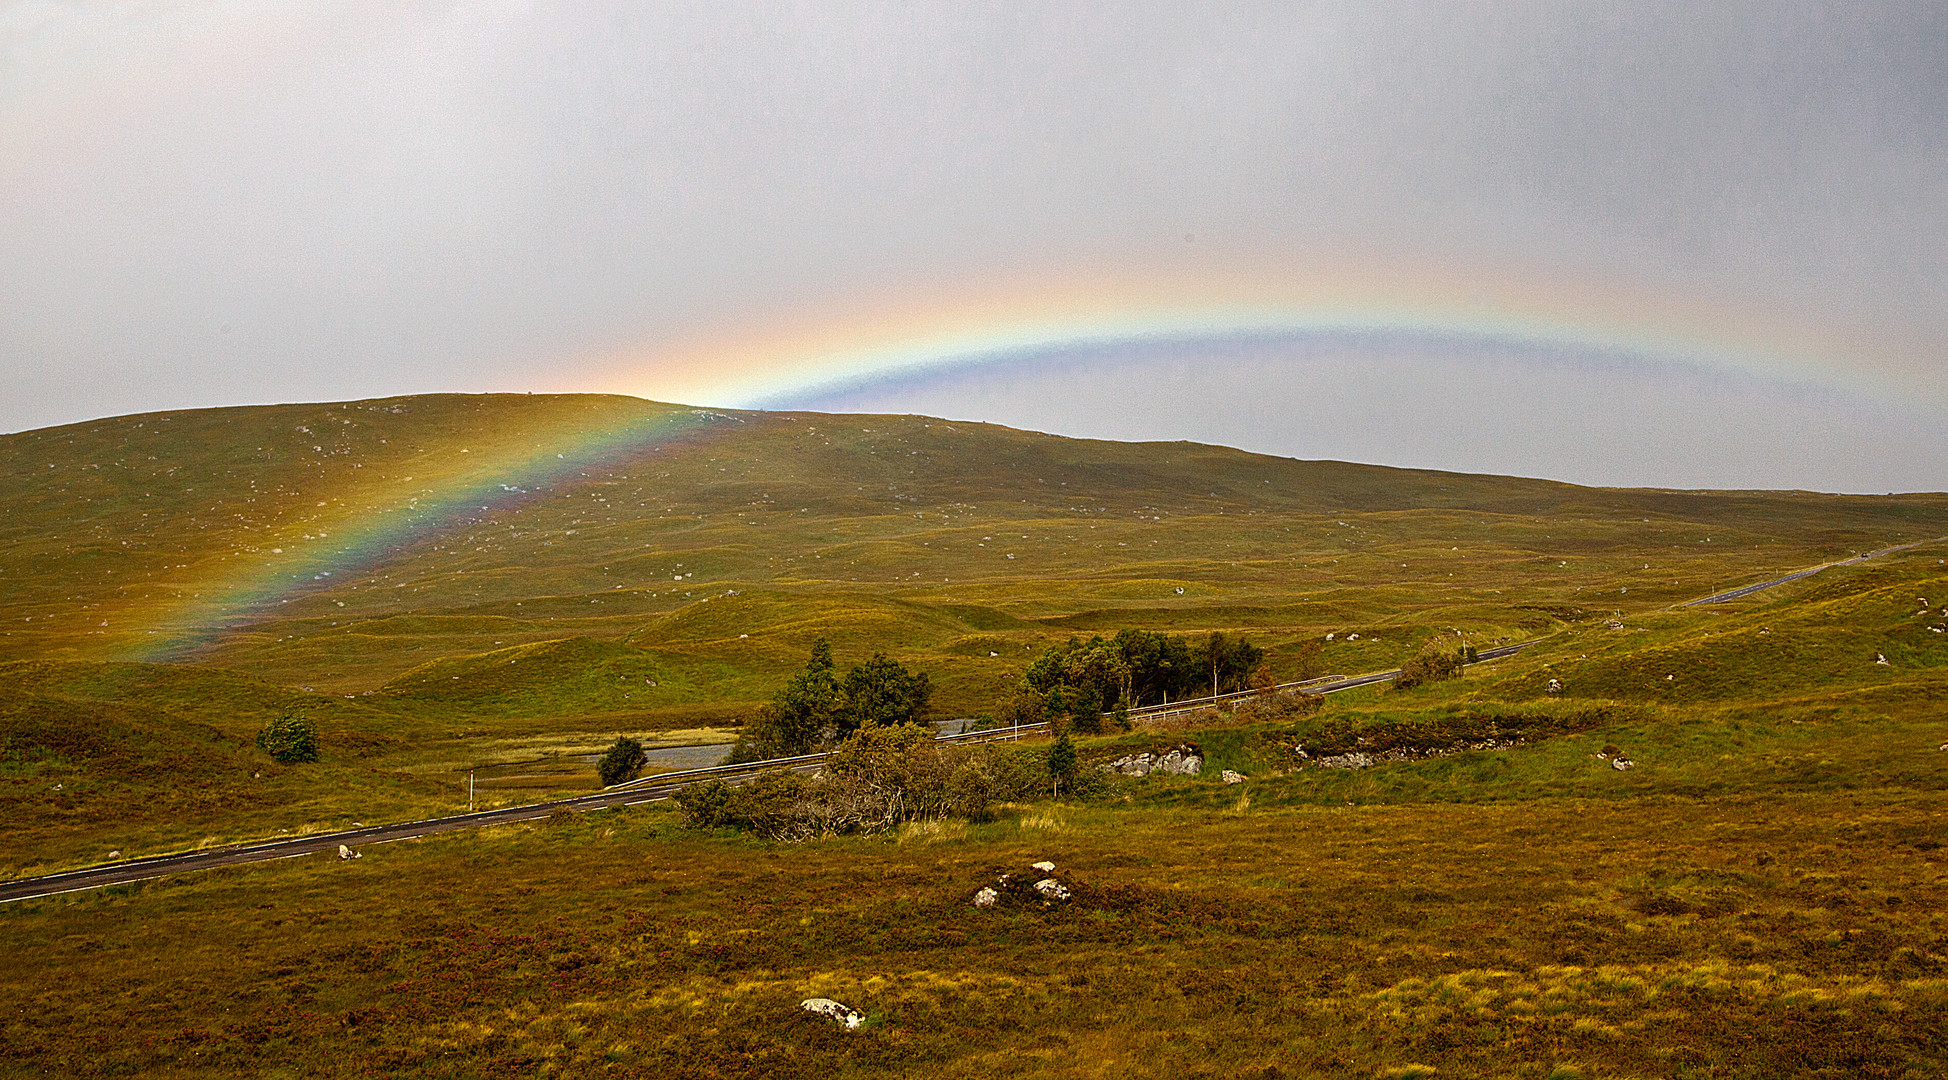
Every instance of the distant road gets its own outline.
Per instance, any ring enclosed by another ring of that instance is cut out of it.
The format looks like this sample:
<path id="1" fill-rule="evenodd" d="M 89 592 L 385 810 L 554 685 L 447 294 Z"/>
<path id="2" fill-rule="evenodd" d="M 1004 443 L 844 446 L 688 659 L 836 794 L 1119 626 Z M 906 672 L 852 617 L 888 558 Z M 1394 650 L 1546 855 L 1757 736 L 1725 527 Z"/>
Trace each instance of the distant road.
<path id="1" fill-rule="evenodd" d="M 1846 559 L 1827 563 L 1795 572 L 1784 576 L 1683 603 L 1678 606 L 1692 606 L 1722 602 L 1743 597 L 1770 588 L 1814 575 L 1828 569 L 1856 564 L 1871 559 L 1929 544 L 1948 541 L 1948 537 L 1940 537 L 1885 548 Z"/>
<path id="2" fill-rule="evenodd" d="M 590 812 L 666 799 L 686 786 L 711 779 L 734 779 L 770 769 L 813 770 L 827 755 L 817 754 L 752 763 L 712 767 L 646 777 L 593 794 L 486 811 L 257 843 L 123 861 L 67 872 L 0 883 L 0 904 L 214 868 L 338 851 L 341 845 L 352 848 L 420 837 L 461 829 L 539 820 L 567 811 Z M 1316 693 L 1331 693 L 1390 680 L 1399 673 L 1395 670 L 1288 685 Z M 939 737 L 942 742 L 980 742 L 1008 740 L 1039 732 L 1045 723 Z M 1200 708 L 1256 694 L 1256 690 L 1170 704 L 1168 710 Z M 1526 642 L 1479 651 L 1480 661 L 1511 655 L 1534 642 Z M 1131 715 L 1157 715 L 1160 710 L 1152 708 Z"/>

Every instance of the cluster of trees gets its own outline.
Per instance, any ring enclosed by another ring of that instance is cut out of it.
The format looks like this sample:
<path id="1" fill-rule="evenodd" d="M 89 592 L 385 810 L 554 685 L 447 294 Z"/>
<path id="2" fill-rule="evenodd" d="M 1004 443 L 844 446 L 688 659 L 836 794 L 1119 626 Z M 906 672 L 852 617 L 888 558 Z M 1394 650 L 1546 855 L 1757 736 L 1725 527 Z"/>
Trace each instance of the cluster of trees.
<path id="1" fill-rule="evenodd" d="M 1071 717 L 1078 730 L 1088 734 L 1099 730 L 1100 714 L 1150 704 L 1246 689 L 1262 666 L 1263 652 L 1243 637 L 1216 631 L 1195 644 L 1180 636 L 1125 628 L 1110 639 L 1073 637 L 1065 645 L 1049 648 L 1036 658 L 1024 675 L 1021 694 L 1007 708 L 1010 720 L 1026 717 L 1011 714 L 1033 713 L 1035 719 Z"/>
<path id="2" fill-rule="evenodd" d="M 841 676 L 836 670 L 829 642 L 816 641 L 806 666 L 775 694 L 745 728 L 732 749 L 731 763 L 799 755 L 838 745 L 860 730 L 872 727 L 923 724 L 931 703 L 932 687 L 927 674 L 908 671 L 903 665 L 879 652 Z"/>

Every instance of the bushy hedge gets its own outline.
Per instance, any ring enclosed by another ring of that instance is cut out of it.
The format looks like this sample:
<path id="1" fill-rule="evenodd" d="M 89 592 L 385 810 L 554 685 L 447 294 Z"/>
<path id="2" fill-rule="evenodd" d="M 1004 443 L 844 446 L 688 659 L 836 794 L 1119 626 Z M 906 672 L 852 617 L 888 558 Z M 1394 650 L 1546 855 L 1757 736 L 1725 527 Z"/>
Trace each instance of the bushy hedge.
<path id="1" fill-rule="evenodd" d="M 1458 678 L 1467 657 L 1465 650 L 1448 651 L 1431 641 L 1416 654 L 1403 663 L 1398 674 L 1392 681 L 1393 690 L 1406 690 L 1430 683 Z"/>
<path id="2" fill-rule="evenodd" d="M 746 784 L 732 785 L 720 780 L 687 787 L 674 796 L 687 826 L 703 828 L 729 827 L 776 839 L 799 840 L 818 836 L 881 831 L 908 821 L 948 818 L 986 819 L 997 801 L 1046 793 L 1050 784 L 1047 751 L 1036 748 L 955 745 L 936 742 L 930 730 L 917 725 L 870 725 L 848 737 L 812 778 L 783 771 L 766 773 Z"/>

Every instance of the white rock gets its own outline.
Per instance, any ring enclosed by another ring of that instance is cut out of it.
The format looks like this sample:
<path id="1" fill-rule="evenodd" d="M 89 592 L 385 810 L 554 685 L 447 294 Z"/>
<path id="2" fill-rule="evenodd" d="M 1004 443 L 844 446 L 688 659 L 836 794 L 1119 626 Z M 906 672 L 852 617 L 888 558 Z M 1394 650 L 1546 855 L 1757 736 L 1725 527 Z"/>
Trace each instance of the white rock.
<path id="1" fill-rule="evenodd" d="M 1070 898 L 1070 890 L 1051 877 L 1034 883 L 1033 888 L 1044 897 L 1055 900 L 1066 900 Z"/>
<path id="2" fill-rule="evenodd" d="M 1891 666 L 1890 661 L 1888 661 L 1884 654 L 1877 653 L 1876 660 L 1876 665 Z"/>
<path id="3" fill-rule="evenodd" d="M 361 858 L 362 854 L 353 850 L 346 845 L 339 845 L 338 853 L 340 860 L 348 860 Z"/>
<path id="4" fill-rule="evenodd" d="M 801 1004 L 803 1011 L 831 1019 L 842 1024 L 849 1029 L 857 1029 L 863 1022 L 863 1016 L 855 1010 L 834 1000 L 826 998 L 805 999 Z"/>
<path id="5" fill-rule="evenodd" d="M 1233 770 L 1227 769 L 1221 773 L 1221 779 L 1226 785 L 1242 783 L 1246 780 L 1245 776 Z"/>
<path id="6" fill-rule="evenodd" d="M 1055 870 L 1055 864 L 1050 861 L 1040 861 L 1031 864 L 1031 868 L 1046 874 L 1051 873 Z"/>
<path id="7" fill-rule="evenodd" d="M 999 894 L 993 887 L 984 887 L 974 895 L 973 904 L 978 907 L 991 907 L 997 903 Z"/>
<path id="8" fill-rule="evenodd" d="M 1548 682 L 1546 689 L 1548 693 L 1554 694 L 1561 693 L 1562 689 L 1562 684 L 1560 680 L 1552 677 Z"/>
<path id="9" fill-rule="evenodd" d="M 1617 771 L 1625 771 L 1634 767 L 1634 762 L 1626 757 L 1619 756 L 1611 762 L 1613 768 Z"/>

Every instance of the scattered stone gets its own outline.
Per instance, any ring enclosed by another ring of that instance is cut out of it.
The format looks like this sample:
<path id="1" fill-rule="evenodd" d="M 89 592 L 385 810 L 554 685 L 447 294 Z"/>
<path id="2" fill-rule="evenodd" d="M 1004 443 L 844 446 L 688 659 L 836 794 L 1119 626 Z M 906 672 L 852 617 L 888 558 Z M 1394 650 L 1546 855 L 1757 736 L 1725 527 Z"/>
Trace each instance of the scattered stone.
<path id="1" fill-rule="evenodd" d="M 1055 864 L 1051 861 L 1041 861 L 1030 864 L 1031 869 L 1037 870 L 1045 874 L 1054 872 L 1055 868 Z"/>
<path id="2" fill-rule="evenodd" d="M 1203 758 L 1200 747 L 1186 742 L 1158 753 L 1142 752 L 1128 755 L 1101 766 L 1101 770 L 1137 777 L 1146 776 L 1153 772 L 1162 772 L 1169 775 L 1195 776 L 1201 772 Z"/>
<path id="3" fill-rule="evenodd" d="M 984 887 L 974 895 L 973 904 L 978 907 L 993 907 L 999 899 L 999 893 L 992 887 Z"/>
<path id="4" fill-rule="evenodd" d="M 1374 764 L 1374 759 L 1370 755 L 1359 752 L 1350 752 L 1346 754 L 1321 757 L 1318 762 L 1322 767 L 1336 769 L 1358 769 L 1368 767 Z"/>
<path id="5" fill-rule="evenodd" d="M 1051 900 L 1068 900 L 1072 896 L 1069 889 L 1053 878 L 1047 878 L 1033 883 L 1034 891 Z"/>
<path id="6" fill-rule="evenodd" d="M 1221 773 L 1222 782 L 1228 785 L 1242 783 L 1246 780 L 1245 776 L 1233 770 L 1227 769 Z"/>
<path id="7" fill-rule="evenodd" d="M 342 860 L 349 860 L 362 858 L 362 854 L 352 849 L 347 845 L 341 844 L 338 849 L 338 857 Z"/>
<path id="8" fill-rule="evenodd" d="M 802 1001 L 801 1007 L 805 1012 L 824 1017 L 842 1024 L 848 1029 L 856 1029 L 863 1024 L 864 1018 L 857 1010 L 831 999 L 825 998 L 813 998 Z"/>

